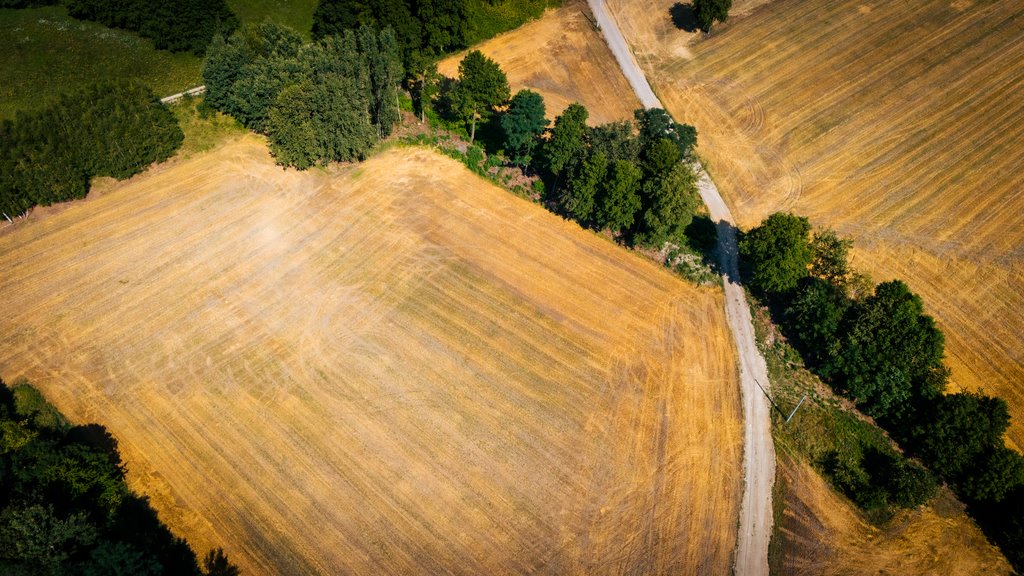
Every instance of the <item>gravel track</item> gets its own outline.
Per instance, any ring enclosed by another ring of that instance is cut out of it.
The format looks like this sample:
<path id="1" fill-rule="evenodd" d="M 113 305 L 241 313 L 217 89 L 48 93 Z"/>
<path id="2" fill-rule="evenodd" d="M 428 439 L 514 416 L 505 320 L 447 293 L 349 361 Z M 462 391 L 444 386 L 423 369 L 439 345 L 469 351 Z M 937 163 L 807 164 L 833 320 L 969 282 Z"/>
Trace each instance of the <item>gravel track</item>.
<path id="1" fill-rule="evenodd" d="M 775 453 L 770 428 L 770 406 L 762 387 L 767 391 L 769 383 L 765 361 L 757 348 L 750 312 L 743 288 L 739 283 L 737 236 L 733 217 L 714 183 L 705 171 L 701 170 L 698 185 L 700 194 L 718 228 L 718 256 L 723 274 L 726 314 L 738 354 L 744 417 L 744 489 L 741 503 L 735 565 L 735 574 L 744 575 L 768 575 L 768 547 L 773 526 L 772 503 L 772 490 L 775 474 Z M 603 0 L 587 0 L 598 24 L 623 73 L 646 108 L 664 108 L 650 86 L 614 20 L 605 9 Z"/>

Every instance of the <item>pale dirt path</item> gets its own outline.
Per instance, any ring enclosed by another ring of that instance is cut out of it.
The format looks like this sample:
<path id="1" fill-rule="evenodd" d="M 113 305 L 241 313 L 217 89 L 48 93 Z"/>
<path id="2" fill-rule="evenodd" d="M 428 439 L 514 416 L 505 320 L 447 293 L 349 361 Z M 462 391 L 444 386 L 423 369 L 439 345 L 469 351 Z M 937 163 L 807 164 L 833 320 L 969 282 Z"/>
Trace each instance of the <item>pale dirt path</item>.
<path id="1" fill-rule="evenodd" d="M 750 311 L 742 288 L 738 282 L 738 250 L 734 219 L 715 185 L 706 172 L 701 171 L 698 190 L 714 221 L 718 223 L 718 254 L 723 273 L 726 314 L 738 353 L 744 412 L 744 489 L 741 505 L 735 565 L 735 573 L 742 576 L 768 574 L 768 549 L 772 528 L 772 491 L 775 473 L 775 454 L 770 428 L 770 406 L 758 383 L 767 389 L 769 385 L 765 361 L 757 349 Z M 587 0 L 605 38 L 630 84 L 645 107 L 663 107 L 629 49 L 615 21 L 606 11 L 603 0 Z"/>

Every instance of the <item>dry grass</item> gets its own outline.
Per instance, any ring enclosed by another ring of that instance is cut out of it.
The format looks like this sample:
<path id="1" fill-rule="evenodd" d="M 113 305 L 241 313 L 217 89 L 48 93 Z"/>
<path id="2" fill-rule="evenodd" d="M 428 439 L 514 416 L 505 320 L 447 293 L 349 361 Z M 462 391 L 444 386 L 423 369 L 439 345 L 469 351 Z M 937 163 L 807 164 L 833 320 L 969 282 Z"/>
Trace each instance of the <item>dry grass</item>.
<path id="1" fill-rule="evenodd" d="M 962 509 L 947 492 L 938 496 L 935 505 L 902 512 L 882 530 L 866 523 L 848 500 L 836 494 L 809 465 L 781 455 L 778 468 L 779 480 L 785 484 L 784 496 L 785 512 L 777 532 L 783 543 L 778 572 L 789 575 L 862 574 L 1010 574 L 1010 567 L 996 548 L 987 543 L 983 534 L 966 516 Z"/>
<path id="2" fill-rule="evenodd" d="M 357 167 L 300 173 L 274 166 L 261 140 L 249 135 L 203 155 L 166 166 L 59 210 L 42 211 L 0 236 L 0 365 L 7 380 L 26 375 L 71 419 L 106 423 L 122 444 L 132 486 L 151 496 L 162 517 L 200 549 L 221 544 L 248 574 L 297 573 L 627 574 L 728 572 L 736 536 L 741 434 L 737 377 L 719 289 L 689 286 L 657 266 L 473 176 L 455 162 L 422 149 L 392 149 Z"/>
<path id="3" fill-rule="evenodd" d="M 544 97 L 549 117 L 554 118 L 573 102 L 580 102 L 589 109 L 591 125 L 631 118 L 634 110 L 641 107 L 631 88 L 619 69 L 600 33 L 595 30 L 588 18 L 590 14 L 585 1 L 568 1 L 562 8 L 547 11 L 543 17 L 473 47 L 499 63 L 508 76 L 513 93 L 521 89 L 532 89 Z M 456 54 L 439 63 L 439 72 L 450 77 L 457 76 L 458 64 L 465 54 Z"/>
<path id="4" fill-rule="evenodd" d="M 1024 115 L 1024 4 L 1019 2 L 926 0 L 919 2 L 781 0 L 740 4 L 738 14 L 706 39 L 674 29 L 668 19 L 669 0 L 654 3 L 613 0 L 611 4 L 661 97 L 675 115 L 698 126 L 702 153 L 742 226 L 751 226 L 774 210 L 791 209 L 857 240 L 860 247 L 857 264 L 881 280 L 899 276 L 921 295 L 946 332 L 955 387 L 982 388 L 1009 399 L 1015 422 L 1008 440 L 1024 449 L 1024 267 Z"/>

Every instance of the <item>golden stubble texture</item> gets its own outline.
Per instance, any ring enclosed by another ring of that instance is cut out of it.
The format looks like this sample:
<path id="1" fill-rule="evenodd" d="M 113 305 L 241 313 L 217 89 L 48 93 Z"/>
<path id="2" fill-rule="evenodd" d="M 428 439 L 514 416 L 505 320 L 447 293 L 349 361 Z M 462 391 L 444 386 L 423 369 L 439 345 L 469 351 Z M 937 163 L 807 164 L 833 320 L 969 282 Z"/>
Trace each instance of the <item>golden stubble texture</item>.
<path id="1" fill-rule="evenodd" d="M 248 136 L 203 155 L 164 166 L 80 202 L 38 214 L 0 235 L 0 374 L 9 381 L 25 375 L 74 421 L 105 423 L 119 440 L 132 486 L 150 497 L 164 520 L 201 551 L 221 545 L 247 574 L 345 573 L 572 574 L 727 573 L 732 563 L 740 483 L 741 427 L 736 370 L 719 288 L 695 288 L 655 265 L 474 176 L 457 163 L 423 148 L 393 148 L 356 167 L 298 172 L 274 165 L 261 139 Z"/>

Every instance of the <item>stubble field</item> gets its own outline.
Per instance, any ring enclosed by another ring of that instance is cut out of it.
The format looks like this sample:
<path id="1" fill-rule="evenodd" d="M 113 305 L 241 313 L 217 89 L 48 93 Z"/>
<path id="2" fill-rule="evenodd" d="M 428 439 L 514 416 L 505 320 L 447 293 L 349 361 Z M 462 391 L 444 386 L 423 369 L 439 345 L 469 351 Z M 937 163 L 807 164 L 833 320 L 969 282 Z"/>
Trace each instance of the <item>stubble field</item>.
<path id="1" fill-rule="evenodd" d="M 1024 283 L 1024 83 L 1024 3 L 1010 1 L 928 0 L 914 3 L 855 0 L 822 3 L 803 0 L 737 2 L 732 19 L 706 38 L 675 29 L 669 17 L 670 2 L 612 0 L 609 4 L 663 101 L 676 116 L 698 126 L 701 152 L 742 226 L 752 226 L 774 210 L 793 210 L 856 240 L 855 264 L 879 281 L 900 277 L 919 293 L 945 332 L 954 388 L 983 389 L 1008 399 L 1015 422 L 1007 439 L 1020 450 L 1024 443 Z"/>
<path id="2" fill-rule="evenodd" d="M 785 512 L 779 520 L 775 537 L 782 540 L 773 544 L 780 547 L 774 566 L 777 573 L 796 576 L 871 574 L 973 574 L 1011 574 L 1010 566 L 997 548 L 988 543 L 980 529 L 967 517 L 962 508 L 945 490 L 929 505 L 912 510 L 900 510 L 894 519 L 881 528 L 869 524 L 846 499 L 838 495 L 812 467 L 783 454 L 779 459 L 777 481 L 784 484 Z"/>
<path id="3" fill-rule="evenodd" d="M 619 69 L 601 35 L 591 23 L 589 10 L 583 0 L 569 0 L 563 7 L 547 11 L 542 18 L 472 47 L 496 61 L 507 74 L 513 93 L 521 89 L 531 89 L 543 95 L 549 118 L 554 118 L 573 102 L 581 102 L 590 112 L 589 121 L 591 125 L 632 118 L 634 110 L 641 107 L 631 88 Z M 458 77 L 458 65 L 465 53 L 460 53 L 442 60 L 437 68 L 447 77 Z"/>
<path id="4" fill-rule="evenodd" d="M 166 166 L 59 209 L 41 210 L 26 222 L 0 232 L 0 375 L 8 381 L 27 376 L 72 420 L 105 423 L 121 442 L 132 486 L 150 496 L 164 519 L 199 550 L 222 545 L 246 573 L 541 573 L 566 574 L 727 573 L 732 563 L 740 483 L 741 428 L 735 365 L 719 290 L 688 285 L 657 266 L 475 177 L 453 161 L 423 149 L 393 149 L 355 167 L 297 173 L 274 166 L 261 139 L 248 135 L 211 152 Z"/>

